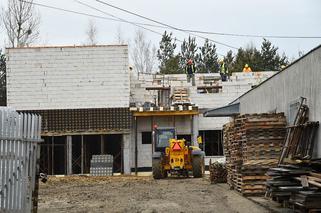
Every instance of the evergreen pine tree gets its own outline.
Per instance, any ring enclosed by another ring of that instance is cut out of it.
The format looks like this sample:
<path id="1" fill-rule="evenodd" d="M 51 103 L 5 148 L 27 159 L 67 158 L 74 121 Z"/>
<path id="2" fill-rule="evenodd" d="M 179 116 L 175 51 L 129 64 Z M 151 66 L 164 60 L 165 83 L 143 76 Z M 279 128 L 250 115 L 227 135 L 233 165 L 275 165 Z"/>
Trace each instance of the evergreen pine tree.
<path id="1" fill-rule="evenodd" d="M 197 71 L 200 73 L 209 73 L 218 72 L 219 68 L 218 61 L 218 56 L 217 56 L 215 44 L 211 43 L 207 38 L 203 46 L 199 48 L 201 52 L 196 55 L 197 67 Z"/>
<path id="2" fill-rule="evenodd" d="M 198 66 L 198 61 L 196 61 L 197 57 L 196 56 L 197 50 L 197 46 L 195 37 L 193 37 L 189 36 L 188 40 L 186 42 L 185 38 L 181 46 L 180 61 L 180 68 L 184 70 L 187 60 L 192 59 L 194 62 L 195 66 Z"/>
<path id="3" fill-rule="evenodd" d="M 273 46 L 271 42 L 264 38 L 262 43 L 261 46 L 261 47 L 262 67 L 266 70 L 277 71 L 275 70 L 280 70 L 280 69 L 282 65 L 286 65 L 288 64 L 288 60 L 284 53 L 281 57 L 278 53 L 278 47 Z"/>
<path id="4" fill-rule="evenodd" d="M 159 70 L 160 68 L 160 73 L 165 74 L 176 73 L 180 73 L 181 71 L 179 68 L 179 56 L 175 55 L 174 50 L 175 52 L 176 46 L 175 39 L 172 38 L 172 33 L 169 33 L 169 34 L 165 31 L 159 44 L 159 48 L 157 52 L 157 57 L 160 63 Z"/>
<path id="5" fill-rule="evenodd" d="M 262 59 L 260 53 L 255 47 L 251 46 L 250 46 L 245 49 L 241 48 L 239 48 L 232 66 L 231 72 L 242 72 L 243 68 L 244 68 L 245 64 L 247 64 L 251 67 L 252 71 L 261 71 L 261 67 Z"/>

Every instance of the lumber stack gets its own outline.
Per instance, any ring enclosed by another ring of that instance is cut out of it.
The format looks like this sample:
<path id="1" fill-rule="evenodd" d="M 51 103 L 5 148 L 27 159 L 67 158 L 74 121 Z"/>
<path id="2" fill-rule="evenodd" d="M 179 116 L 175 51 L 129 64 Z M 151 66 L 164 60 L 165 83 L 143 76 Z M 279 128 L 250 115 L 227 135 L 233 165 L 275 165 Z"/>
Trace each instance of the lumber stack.
<path id="1" fill-rule="evenodd" d="M 232 188 L 233 184 L 234 185 L 233 181 L 234 179 L 232 169 L 233 171 L 233 165 L 234 165 L 231 158 L 231 154 L 232 150 L 231 149 L 231 145 L 234 140 L 234 122 L 232 122 L 225 124 L 223 127 L 223 132 L 224 150 L 224 154 L 226 158 L 227 179 L 227 181 L 228 185 Z"/>
<path id="2" fill-rule="evenodd" d="M 286 120 L 283 113 L 271 114 L 247 114 L 236 117 L 233 122 L 224 126 L 224 143 L 227 163 L 228 179 L 228 183 L 232 189 L 233 188 L 245 195 L 264 195 L 266 188 L 266 181 L 268 178 L 266 172 L 269 168 L 277 165 L 278 160 L 282 147 L 286 132 Z"/>
<path id="3" fill-rule="evenodd" d="M 172 102 L 174 105 L 177 104 L 191 104 L 190 97 L 189 99 L 188 89 L 186 88 L 182 88 L 176 87 L 178 88 L 174 88 L 172 98 Z"/>
<path id="4" fill-rule="evenodd" d="M 294 120 L 287 128 L 288 129 L 284 145 L 281 152 L 280 158 L 278 162 L 278 167 L 270 168 L 267 173 L 271 179 L 267 180 L 267 196 L 281 203 L 285 206 L 289 205 L 294 209 L 304 212 L 321 212 L 321 160 L 313 159 L 312 158 L 315 134 L 319 126 L 319 121 L 309 121 L 308 114 L 308 106 L 304 103 L 307 99 L 301 98 L 301 102 Z"/>
<path id="5" fill-rule="evenodd" d="M 321 173 L 316 172 L 312 172 L 311 166 L 307 167 L 295 165 L 284 165 L 279 167 L 274 168 L 270 168 L 267 173 L 271 178 L 271 179 L 267 181 L 267 196 L 271 197 L 272 199 L 281 203 L 285 206 L 291 206 L 292 209 L 298 210 L 302 212 L 314 211 L 321 212 Z"/>
<path id="6" fill-rule="evenodd" d="M 213 162 L 215 163 L 210 163 L 209 167 L 210 175 L 210 180 L 212 184 L 221 183 L 226 183 L 227 181 L 227 172 L 225 164 L 217 162 Z"/>

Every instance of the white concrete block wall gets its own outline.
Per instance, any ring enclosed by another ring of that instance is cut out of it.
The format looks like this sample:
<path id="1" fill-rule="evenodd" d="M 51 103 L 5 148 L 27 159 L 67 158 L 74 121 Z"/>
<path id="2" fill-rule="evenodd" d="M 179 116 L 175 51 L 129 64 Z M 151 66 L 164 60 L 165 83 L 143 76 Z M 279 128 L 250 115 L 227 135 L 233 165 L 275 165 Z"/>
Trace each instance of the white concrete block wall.
<path id="1" fill-rule="evenodd" d="M 221 130 L 223 125 L 229 122 L 230 120 L 230 118 L 226 117 L 203 117 L 203 116 L 201 113 L 199 116 L 199 130 Z"/>
<path id="2" fill-rule="evenodd" d="M 130 87 L 128 67 L 128 49 L 127 45 L 111 46 L 104 46 L 56 47 L 34 48 L 21 48 L 7 49 L 7 94 L 8 106 L 12 107 L 18 110 L 64 109 L 92 108 L 121 107 L 129 107 L 129 101 Z"/>
<path id="3" fill-rule="evenodd" d="M 179 87 L 187 87 L 189 91 L 191 102 L 199 106 L 200 109 L 209 108 L 215 108 L 223 106 L 228 104 L 233 101 L 246 92 L 251 89 L 252 85 L 256 85 L 261 82 L 265 80 L 277 72 L 256 72 L 254 73 L 232 73 L 231 81 L 223 82 L 219 81 L 219 85 L 222 85 L 222 90 L 218 93 L 203 94 L 197 93 L 197 86 L 202 86 L 204 76 L 214 76 L 219 77 L 219 73 L 206 74 L 202 74 L 198 73 L 195 77 L 196 82 L 196 86 L 192 86 L 191 83 L 187 82 L 185 74 L 165 75 L 166 76 L 158 75 L 154 76 L 158 79 L 164 79 L 164 85 L 169 87 L 169 84 L 172 88 Z M 148 90 L 144 89 L 149 86 L 158 86 L 154 81 L 153 83 L 153 75 L 140 74 L 139 76 L 133 72 L 131 74 L 131 102 L 134 102 L 138 104 L 142 104 L 147 101 L 153 101 L 153 95 L 157 95 L 157 92 L 146 91 Z"/>
<path id="4" fill-rule="evenodd" d="M 257 84 L 261 79 L 271 76 L 275 72 L 269 73 L 268 72 L 263 74 L 255 74 L 237 73 L 232 76 L 232 81 L 218 83 L 222 86 L 222 90 L 218 93 L 203 94 L 197 93 L 197 86 L 204 85 L 202 80 L 204 76 L 219 76 L 219 74 L 196 74 L 196 86 L 192 86 L 191 83 L 187 83 L 186 79 L 186 75 L 182 74 L 174 75 L 165 75 L 165 87 L 169 83 L 172 88 L 177 87 L 188 87 L 191 100 L 194 104 L 198 105 L 200 109 L 205 109 L 221 107 L 230 103 L 246 92 L 251 89 L 252 85 Z M 153 101 L 153 95 L 158 94 L 155 92 L 147 91 L 145 87 L 160 86 L 153 82 L 153 75 L 146 75 L 140 74 L 139 76 L 133 72 L 131 74 L 131 96 L 130 101 L 140 105 L 147 101 Z M 151 118 L 139 118 L 138 127 L 138 167 L 151 167 L 152 159 L 152 147 L 148 144 L 142 144 L 141 137 L 141 132 L 146 131 L 151 131 Z M 231 119 L 227 117 L 211 118 L 213 117 L 206 118 L 200 114 L 194 125 L 194 136 L 195 138 L 200 130 L 221 130 L 223 125 Z M 177 134 L 191 134 L 191 121 L 189 117 L 175 117 L 175 125 Z M 174 125 L 172 117 L 162 118 L 154 117 L 154 124 L 164 127 L 171 127 Z M 209 159 L 223 161 L 225 158 L 221 156 L 218 158 L 211 156 L 205 158 L 208 166 Z M 134 168 L 134 155 L 133 157 L 132 166 Z M 132 144 L 134 144 L 134 133 L 132 139 Z M 160 76 L 155 76 L 159 79 L 163 78 Z M 131 152 L 134 153 L 134 147 Z"/>

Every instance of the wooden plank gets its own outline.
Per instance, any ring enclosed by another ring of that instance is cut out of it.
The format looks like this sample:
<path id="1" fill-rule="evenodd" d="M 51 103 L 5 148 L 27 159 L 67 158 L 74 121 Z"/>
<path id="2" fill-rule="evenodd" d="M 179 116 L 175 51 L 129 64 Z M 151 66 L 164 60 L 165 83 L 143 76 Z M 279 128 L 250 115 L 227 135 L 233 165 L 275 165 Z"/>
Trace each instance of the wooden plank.
<path id="1" fill-rule="evenodd" d="M 138 112 L 134 112 L 133 115 L 135 117 L 140 117 L 157 116 L 175 116 L 192 115 L 198 115 L 199 113 L 199 111 L 197 110 L 185 110 L 181 111 L 150 111 Z"/>

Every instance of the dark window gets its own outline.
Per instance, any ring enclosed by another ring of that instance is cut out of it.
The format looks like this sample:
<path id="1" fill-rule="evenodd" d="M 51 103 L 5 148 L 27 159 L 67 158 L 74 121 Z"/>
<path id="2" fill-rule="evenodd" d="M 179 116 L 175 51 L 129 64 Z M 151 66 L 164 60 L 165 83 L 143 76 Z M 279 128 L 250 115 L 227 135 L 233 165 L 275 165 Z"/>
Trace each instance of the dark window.
<path id="1" fill-rule="evenodd" d="M 177 135 L 177 139 L 184 139 L 186 140 L 184 141 L 191 142 L 191 135 Z"/>
<path id="2" fill-rule="evenodd" d="M 205 151 L 206 156 L 223 156 L 223 152 L 222 135 L 222 131 L 220 130 L 208 130 L 206 131 L 199 131 L 199 134 L 202 138 L 203 144 L 199 147 L 202 147 L 203 151 Z"/>
<path id="3" fill-rule="evenodd" d="M 142 132 L 142 144 L 151 144 L 152 142 L 152 132 Z"/>

